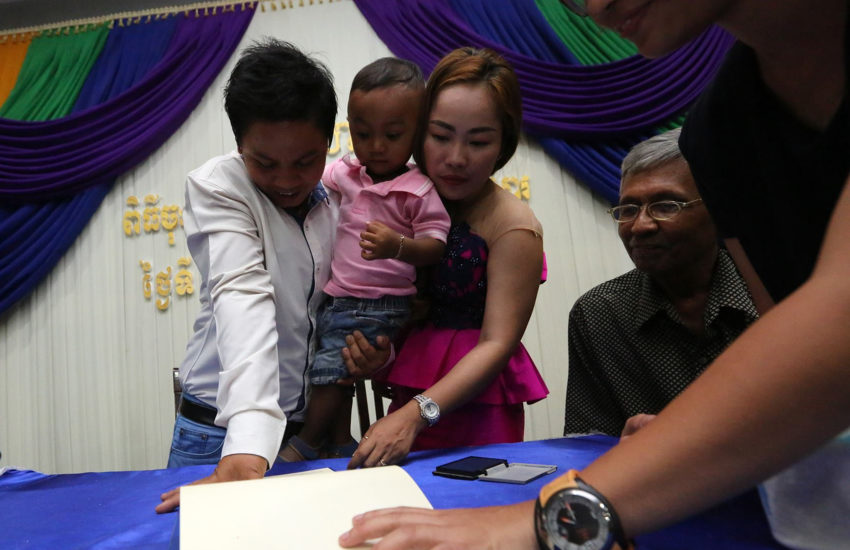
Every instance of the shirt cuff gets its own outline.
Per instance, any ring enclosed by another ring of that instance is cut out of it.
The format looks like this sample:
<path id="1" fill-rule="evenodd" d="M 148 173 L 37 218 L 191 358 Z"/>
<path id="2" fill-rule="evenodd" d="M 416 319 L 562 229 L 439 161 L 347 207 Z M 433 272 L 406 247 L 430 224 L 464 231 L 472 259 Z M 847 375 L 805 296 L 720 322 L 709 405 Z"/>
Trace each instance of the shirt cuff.
<path id="1" fill-rule="evenodd" d="M 257 411 L 244 411 L 230 417 L 226 430 L 226 434 L 222 450 L 222 457 L 235 454 L 250 454 L 260 456 L 267 460 L 267 470 L 273 464 L 279 452 L 286 425 L 286 419 L 281 420 L 263 412 Z"/>

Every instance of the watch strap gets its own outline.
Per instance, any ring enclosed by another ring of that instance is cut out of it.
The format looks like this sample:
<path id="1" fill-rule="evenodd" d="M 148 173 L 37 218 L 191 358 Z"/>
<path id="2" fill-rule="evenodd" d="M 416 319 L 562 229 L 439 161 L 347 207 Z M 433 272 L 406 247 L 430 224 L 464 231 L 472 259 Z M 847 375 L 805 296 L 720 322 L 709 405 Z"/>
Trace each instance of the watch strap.
<path id="1" fill-rule="evenodd" d="M 544 486 L 540 491 L 538 500 L 544 505 L 556 492 L 567 488 L 578 487 L 576 480 L 578 476 L 578 471 L 574 469 L 571 469 L 564 474 L 556 478 Z"/>

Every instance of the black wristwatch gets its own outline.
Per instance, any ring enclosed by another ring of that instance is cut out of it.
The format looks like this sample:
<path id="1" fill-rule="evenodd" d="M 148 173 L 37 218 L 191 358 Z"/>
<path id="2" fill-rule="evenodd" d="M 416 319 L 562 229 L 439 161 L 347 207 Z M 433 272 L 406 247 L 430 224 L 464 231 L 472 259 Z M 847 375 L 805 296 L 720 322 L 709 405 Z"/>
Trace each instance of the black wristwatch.
<path id="1" fill-rule="evenodd" d="M 438 422 L 440 418 L 440 408 L 432 399 L 421 394 L 413 396 L 418 403 L 420 410 L 420 416 L 427 422 L 429 427 L 432 426 Z"/>
<path id="2" fill-rule="evenodd" d="M 619 519 L 611 504 L 600 493 L 580 479 L 576 470 L 570 471 L 544 486 L 535 505 L 535 529 L 540 550 L 611 550 L 616 544 L 624 550 L 634 548 L 624 535 Z"/>

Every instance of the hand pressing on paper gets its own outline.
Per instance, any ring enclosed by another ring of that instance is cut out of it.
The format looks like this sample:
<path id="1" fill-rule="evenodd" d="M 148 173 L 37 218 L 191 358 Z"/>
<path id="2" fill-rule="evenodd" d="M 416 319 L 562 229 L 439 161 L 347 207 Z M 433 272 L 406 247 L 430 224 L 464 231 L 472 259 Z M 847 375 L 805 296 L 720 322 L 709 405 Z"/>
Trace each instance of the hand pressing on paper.
<path id="1" fill-rule="evenodd" d="M 250 454 L 233 454 L 222 458 L 211 475 L 191 483 L 190 485 L 263 478 L 267 470 L 267 461 L 262 457 Z M 161 495 L 162 502 L 154 509 L 158 514 L 171 512 L 180 505 L 180 488 L 176 488 Z"/>
<path id="2" fill-rule="evenodd" d="M 497 550 L 534 550 L 537 546 L 533 523 L 534 501 L 528 501 L 514 505 L 454 510 L 430 510 L 405 507 L 373 511 L 355 517 L 352 522 L 353 528 L 339 537 L 339 544 L 345 548 L 362 545 L 367 540 L 382 539 L 370 548 L 374 550 L 426 550 L 430 549 Z"/>

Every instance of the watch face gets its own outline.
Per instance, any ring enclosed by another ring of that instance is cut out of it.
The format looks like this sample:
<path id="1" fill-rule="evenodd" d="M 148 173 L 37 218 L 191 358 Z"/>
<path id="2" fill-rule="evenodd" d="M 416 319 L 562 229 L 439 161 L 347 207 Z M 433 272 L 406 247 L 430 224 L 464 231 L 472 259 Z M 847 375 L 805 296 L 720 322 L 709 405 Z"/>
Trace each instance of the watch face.
<path id="1" fill-rule="evenodd" d="M 548 501 L 541 511 L 538 525 L 541 529 L 550 549 L 567 550 L 601 550 L 609 547 L 613 537 L 610 528 L 611 517 L 606 506 L 591 493 L 578 488 L 568 488 L 557 492 Z"/>
<path id="2" fill-rule="evenodd" d="M 424 404 L 423 410 L 425 415 L 429 418 L 435 418 L 439 416 L 439 407 L 432 401 L 431 401 Z"/>

